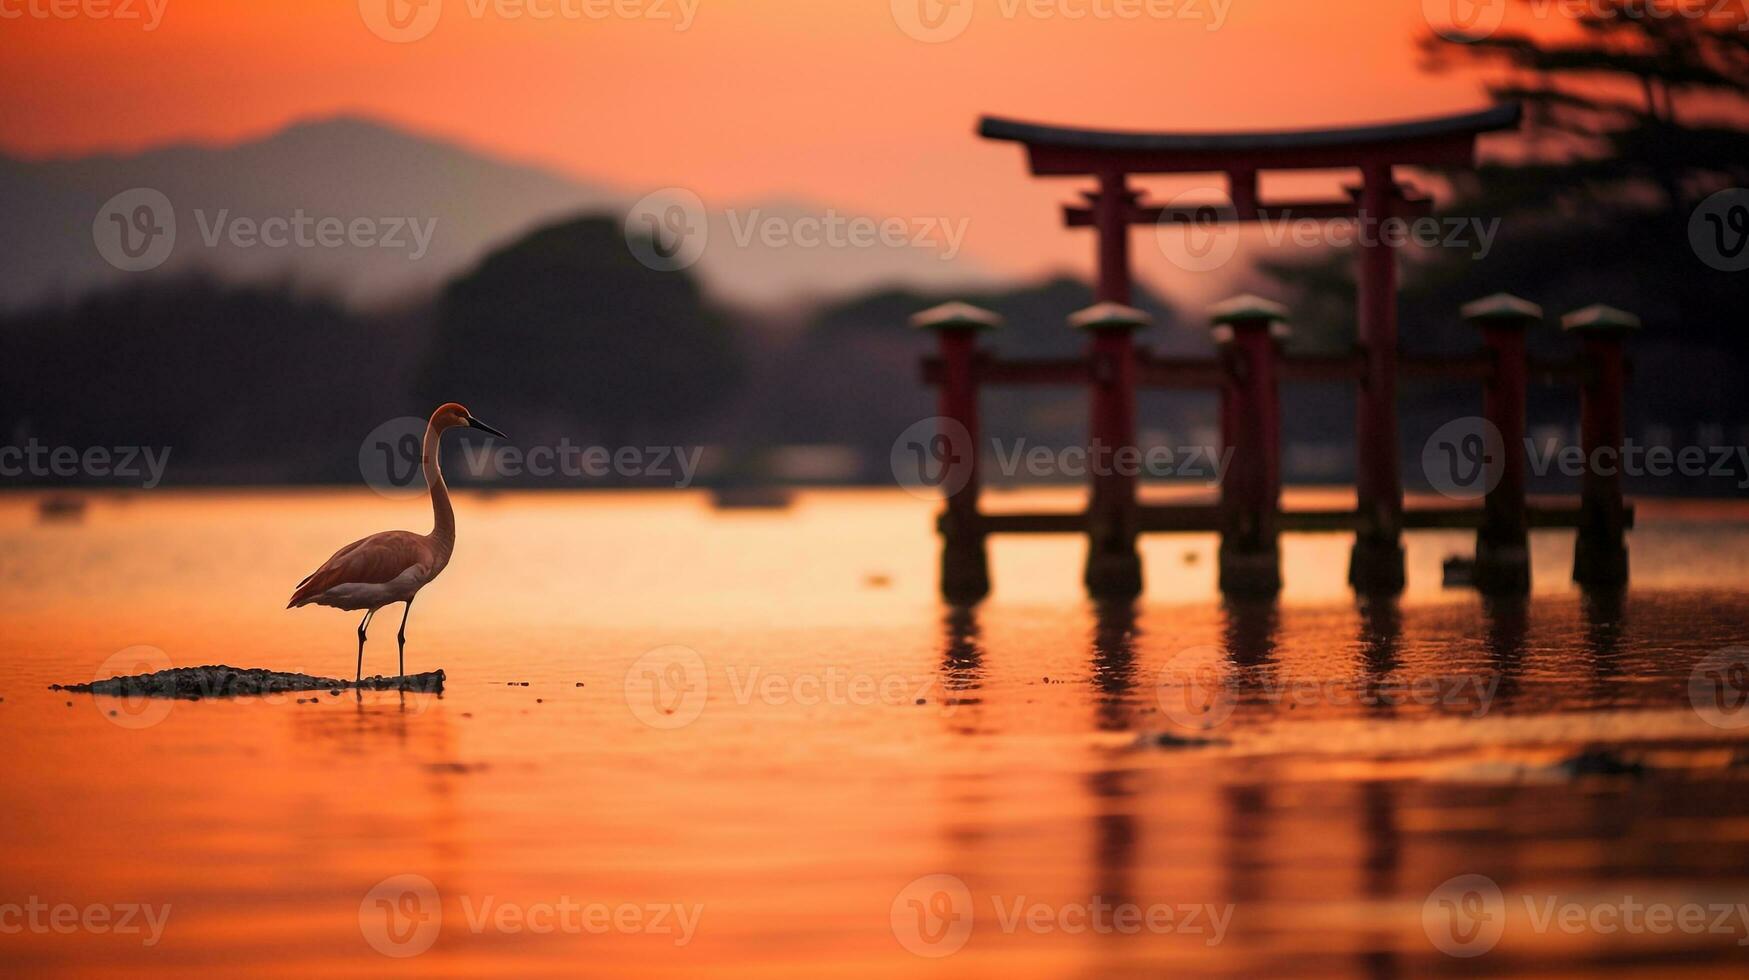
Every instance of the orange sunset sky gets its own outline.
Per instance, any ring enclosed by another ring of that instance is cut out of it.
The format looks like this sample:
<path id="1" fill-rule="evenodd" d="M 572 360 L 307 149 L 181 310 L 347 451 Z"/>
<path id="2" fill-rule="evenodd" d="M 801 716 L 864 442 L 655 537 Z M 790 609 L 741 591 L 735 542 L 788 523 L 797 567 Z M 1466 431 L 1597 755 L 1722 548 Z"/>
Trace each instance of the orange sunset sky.
<path id="1" fill-rule="evenodd" d="M 295 119 L 345 112 L 363 114 L 636 193 L 676 184 L 692 188 L 711 205 L 789 197 L 876 216 L 966 215 L 966 255 L 981 266 L 1008 274 L 1033 274 L 1065 265 L 1084 272 L 1089 243 L 1058 227 L 1054 206 L 1077 188 L 1030 181 L 1015 146 L 982 142 L 971 134 L 979 113 L 1137 128 L 1249 128 L 1377 120 L 1468 109 L 1485 102 L 1478 77 L 1422 73 L 1413 41 L 1428 30 L 1421 0 L 1154 0 L 1173 16 L 1100 16 L 1134 0 L 970 0 L 972 18 L 961 35 L 942 43 L 923 43 L 902 31 L 890 0 L 616 0 L 666 17 L 531 16 L 532 9 L 577 11 L 589 0 L 423 0 L 441 14 L 425 37 L 406 43 L 386 42 L 365 24 L 386 0 L 248 0 L 0 0 L 0 149 L 34 158 L 133 150 L 174 140 L 227 141 L 262 134 Z M 138 19 L 37 16 L 53 4 L 127 5 Z M 1138 256 L 1146 279 L 1171 273 Z"/>

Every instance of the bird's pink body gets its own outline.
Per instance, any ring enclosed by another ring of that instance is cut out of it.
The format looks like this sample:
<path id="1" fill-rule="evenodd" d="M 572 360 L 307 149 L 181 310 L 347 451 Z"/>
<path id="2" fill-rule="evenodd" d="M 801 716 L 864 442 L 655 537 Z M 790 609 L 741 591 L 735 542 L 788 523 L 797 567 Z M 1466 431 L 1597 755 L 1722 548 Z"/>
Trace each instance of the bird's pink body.
<path id="1" fill-rule="evenodd" d="M 453 535 L 447 544 L 431 541 L 432 535 L 422 535 L 407 531 L 386 531 L 367 537 L 342 548 L 301 584 L 287 608 L 313 604 L 348 610 L 372 610 L 397 602 L 408 602 L 447 565 L 453 544 Z"/>

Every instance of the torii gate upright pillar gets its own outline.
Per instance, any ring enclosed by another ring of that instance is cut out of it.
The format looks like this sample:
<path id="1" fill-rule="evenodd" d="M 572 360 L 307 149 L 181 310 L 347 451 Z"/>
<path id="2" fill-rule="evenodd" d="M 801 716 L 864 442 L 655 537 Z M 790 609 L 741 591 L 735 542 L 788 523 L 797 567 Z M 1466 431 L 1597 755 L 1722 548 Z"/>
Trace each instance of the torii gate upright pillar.
<path id="1" fill-rule="evenodd" d="M 1360 593 L 1399 594 L 1405 585 L 1405 561 L 1401 538 L 1403 519 L 1403 497 L 1400 474 L 1396 392 L 1397 347 L 1397 255 L 1382 231 L 1399 196 L 1389 164 L 1365 166 L 1359 195 L 1358 336 L 1365 368 L 1357 397 L 1356 447 L 1357 453 L 1357 490 L 1360 525 L 1351 555 L 1349 582 Z"/>
<path id="2" fill-rule="evenodd" d="M 1089 503 L 1089 549 L 1083 581 L 1094 599 L 1131 599 L 1141 594 L 1143 587 L 1141 560 L 1137 546 L 1136 505 L 1137 475 L 1122 465 L 1123 454 L 1134 452 L 1136 441 L 1136 358 L 1132 333 L 1148 324 L 1147 314 L 1130 308 L 1131 282 L 1129 247 L 1130 214 L 1135 202 L 1124 173 L 1109 171 L 1099 174 L 1099 190 L 1092 200 L 1098 237 L 1096 305 L 1071 316 L 1070 325 L 1088 332 L 1092 385 L 1090 458 L 1098 460 Z"/>

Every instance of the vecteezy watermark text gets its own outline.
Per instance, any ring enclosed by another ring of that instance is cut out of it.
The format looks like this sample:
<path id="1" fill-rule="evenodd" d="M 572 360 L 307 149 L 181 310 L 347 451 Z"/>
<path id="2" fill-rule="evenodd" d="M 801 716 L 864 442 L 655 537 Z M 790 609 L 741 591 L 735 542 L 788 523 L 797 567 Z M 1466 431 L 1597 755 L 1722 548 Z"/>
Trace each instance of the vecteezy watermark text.
<path id="1" fill-rule="evenodd" d="M 1387 246 L 1393 248 L 1413 246 L 1464 251 L 1475 261 L 1485 260 L 1493 249 L 1502 223 L 1501 219 L 1450 215 L 1413 218 L 1364 216 L 1339 219 L 1297 217 L 1288 209 L 1257 220 L 1265 244 L 1272 248 L 1288 244 L 1305 249 Z M 1242 233 L 1236 210 L 1229 204 L 1208 203 L 1205 192 L 1190 189 L 1174 197 L 1162 211 L 1156 226 L 1156 242 L 1169 261 L 1185 271 L 1206 272 L 1224 267 L 1237 253 Z"/>
<path id="2" fill-rule="evenodd" d="M 933 704 L 943 713 L 952 714 L 959 702 L 937 694 L 939 678 L 935 673 L 875 673 L 832 665 L 798 673 L 767 669 L 760 665 L 728 665 L 723 668 L 727 692 L 733 703 L 742 707 L 756 702 L 768 706 L 894 707 Z M 623 693 L 632 715 L 655 729 L 677 729 L 693 723 L 705 712 L 713 685 L 703 657 L 691 648 L 674 644 L 643 653 L 626 670 Z"/>
<path id="3" fill-rule="evenodd" d="M 1218 647 L 1205 645 L 1183 649 L 1164 665 L 1156 676 L 1156 700 L 1163 716 L 1182 728 L 1200 732 L 1216 728 L 1232 717 L 1241 703 L 1266 705 L 1275 710 L 1318 706 L 1382 708 L 1417 706 L 1464 713 L 1476 719 L 1490 712 L 1501 680 L 1498 674 L 1486 673 L 1418 676 L 1380 681 L 1353 678 L 1283 677 L 1272 674 L 1255 676 L 1238 673 Z"/>
<path id="4" fill-rule="evenodd" d="M 1509 932 L 1576 935 L 1654 935 L 1725 936 L 1737 947 L 1749 946 L 1749 892 L 1697 898 L 1689 894 L 1599 893 L 1569 895 L 1527 892 L 1509 898 L 1499 885 L 1485 874 L 1463 874 L 1447 880 L 1429 894 L 1422 907 L 1422 926 L 1430 942 L 1441 951 L 1456 958 L 1476 958 L 1494 949 Z"/>
<path id="5" fill-rule="evenodd" d="M 468 929 L 473 933 L 599 935 L 614 933 L 672 936 L 673 946 L 684 947 L 693 940 L 704 913 L 703 904 L 584 902 L 565 895 L 549 902 L 522 903 L 501 901 L 490 895 L 478 897 L 462 895 L 460 901 Z"/>
<path id="6" fill-rule="evenodd" d="M 695 21 L 702 0 L 463 0 L 465 15 L 476 21 L 494 19 L 506 21 L 569 22 L 639 21 L 671 24 L 674 32 L 688 31 Z M 360 15 L 368 29 L 382 39 L 395 43 L 411 43 L 427 37 L 435 30 L 442 16 L 443 0 L 359 0 Z"/>
<path id="7" fill-rule="evenodd" d="M 1140 21 L 1174 21 L 1200 24 L 1209 32 L 1222 29 L 1236 0 L 995 0 L 996 13 L 1003 19 L 1011 21 L 1019 19 L 1130 23 Z M 965 32 L 976 12 L 976 0 L 889 0 L 894 23 L 909 37 L 927 43 L 940 43 L 952 40 Z"/>
<path id="8" fill-rule="evenodd" d="M 1585 475 L 1721 480 L 1740 490 L 1749 488 L 1749 445 L 1707 444 L 1670 445 L 1662 442 L 1651 445 L 1627 436 L 1620 446 L 1597 446 L 1588 451 L 1581 446 L 1562 442 L 1558 437 L 1525 437 L 1522 448 L 1528 474 L 1540 477 L 1555 475 L 1576 479 Z M 1430 435 L 1422 450 L 1423 473 L 1434 490 L 1452 499 L 1473 500 L 1491 493 L 1504 477 L 1507 453 L 1514 450 L 1506 445 L 1498 427 L 1484 417 L 1468 416 L 1447 422 Z"/>
<path id="9" fill-rule="evenodd" d="M 142 946 L 153 947 L 160 942 L 171 911 L 170 904 L 155 905 L 135 902 L 79 904 L 68 902 L 50 903 L 33 894 L 23 902 L 0 903 L 0 934 L 13 935 L 23 933 L 73 935 L 78 933 L 130 936 L 140 936 Z"/>
<path id="10" fill-rule="evenodd" d="M 528 446 L 504 445 L 492 440 L 462 443 L 463 472 L 479 480 L 530 478 L 540 479 L 605 480 L 610 478 L 684 488 L 691 486 L 702 463 L 704 446 L 610 446 L 575 443 L 565 436 L 555 444 Z M 410 496 L 424 491 L 423 444 L 427 421 L 413 416 L 400 416 L 377 425 L 361 441 L 358 452 L 359 472 L 369 487 L 388 497 Z"/>
<path id="11" fill-rule="evenodd" d="M 22 446 L 0 446 L 0 478 L 61 479 L 84 478 L 138 481 L 143 489 L 154 489 L 162 481 L 172 447 L 127 446 L 101 447 L 49 446 L 32 437 Z"/>
<path id="12" fill-rule="evenodd" d="M 41 20 L 72 20 L 81 19 L 123 22 L 138 22 L 143 32 L 155 31 L 162 22 L 170 0 L 0 0 L 0 20 L 34 19 Z"/>
<path id="13" fill-rule="evenodd" d="M 419 261 L 428 253 L 437 229 L 437 217 L 311 215 L 300 207 L 288 215 L 251 216 L 235 215 L 228 207 L 211 211 L 198 207 L 192 211 L 201 244 L 208 249 L 226 246 L 236 249 L 375 249 L 405 253 L 409 261 Z M 100 255 L 115 268 L 132 273 L 158 268 L 171 256 L 178 238 L 178 212 L 168 196 L 153 188 L 134 188 L 115 195 L 100 207 L 92 225 L 93 241 Z"/>
<path id="14" fill-rule="evenodd" d="M 992 438 L 980 462 L 988 475 L 1009 479 L 1047 480 L 1113 476 L 1136 478 L 1191 480 L 1217 486 L 1224 477 L 1233 459 L 1234 448 L 1205 445 L 1111 445 L 1095 439 L 1086 445 L 1050 446 L 1033 443 L 1023 437 L 1014 439 Z M 964 425 L 953 419 L 938 416 L 918 421 L 901 432 L 891 447 L 889 461 L 896 482 L 914 495 L 927 498 L 956 493 L 968 483 L 972 474 L 972 438 Z"/>
<path id="15" fill-rule="evenodd" d="M 701 903 L 583 901 L 568 895 L 534 902 L 504 900 L 494 895 L 461 894 L 458 899 L 467 931 L 475 936 L 489 933 L 547 935 L 644 935 L 668 938 L 674 946 L 687 946 L 695 937 L 705 912 Z M 365 894 L 358 911 L 360 931 L 367 944 L 387 957 L 404 958 L 419 955 L 433 946 L 444 928 L 443 899 L 433 881 L 420 874 L 401 874 L 382 879 Z"/>
<path id="16" fill-rule="evenodd" d="M 725 212 L 737 247 L 747 248 L 757 236 L 759 244 L 769 248 L 832 249 L 907 248 L 938 251 L 941 260 L 950 261 L 960 252 L 970 219 L 935 216 L 874 218 L 865 216 L 842 215 L 829 207 L 823 216 L 789 217 L 765 213 L 759 207 L 744 211 L 732 209 Z"/>
<path id="17" fill-rule="evenodd" d="M 563 438 L 557 445 L 531 447 L 467 445 L 463 447 L 466 470 L 474 477 L 493 476 L 511 479 L 525 475 L 538 478 L 557 476 L 576 479 L 603 478 L 613 476 L 671 481 L 674 488 L 681 489 L 691 485 L 701 463 L 704 447 L 661 446 L 631 447 L 582 446 Z"/>
<path id="18" fill-rule="evenodd" d="M 1158 902 L 1111 901 L 1097 894 L 1084 901 L 1052 902 L 1033 900 L 1024 895 L 988 895 L 990 910 L 997 928 L 1005 934 L 1067 934 L 1187 936 L 1213 947 L 1223 941 L 1236 909 L 1232 903 Z M 952 874 L 929 874 L 913 880 L 896 894 L 889 909 L 889 924 L 898 943 L 912 954 L 928 958 L 942 958 L 956 953 L 970 941 L 977 916 L 977 902 L 964 880 Z"/>
<path id="19" fill-rule="evenodd" d="M 238 249 L 264 248 L 379 248 L 392 251 L 407 251 L 409 261 L 418 261 L 427 253 L 436 230 L 437 218 L 385 217 L 358 217 L 346 219 L 333 216 L 315 217 L 298 208 L 289 216 L 271 216 L 260 219 L 243 216 L 233 217 L 228 208 L 210 214 L 203 209 L 195 209 L 194 213 L 203 243 L 210 248 L 218 246 L 222 241 Z"/>
<path id="20" fill-rule="evenodd" d="M 755 207 L 746 209 L 729 208 L 723 212 L 731 244 L 738 249 L 761 247 L 779 251 L 911 249 L 935 253 L 941 261 L 953 261 L 962 250 L 970 218 L 941 216 L 890 216 L 881 218 L 843 214 L 829 207 L 823 215 L 780 213 Z M 671 187 L 644 196 L 627 212 L 623 227 L 628 249 L 642 264 L 659 271 L 674 271 L 692 266 L 703 256 L 711 236 L 710 217 L 703 199 L 687 188 Z"/>

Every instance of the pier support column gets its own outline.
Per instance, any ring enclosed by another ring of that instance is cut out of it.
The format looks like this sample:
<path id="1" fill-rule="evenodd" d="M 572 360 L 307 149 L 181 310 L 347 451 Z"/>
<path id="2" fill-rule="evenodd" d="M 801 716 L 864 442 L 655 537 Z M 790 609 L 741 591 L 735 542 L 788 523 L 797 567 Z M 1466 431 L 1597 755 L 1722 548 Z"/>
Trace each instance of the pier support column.
<path id="1" fill-rule="evenodd" d="M 1520 298 L 1502 293 L 1465 305 L 1461 315 L 1481 330 L 1483 342 L 1493 365 L 1484 390 L 1484 417 L 1497 431 L 1503 456 L 1498 463 L 1498 479 L 1485 496 L 1483 526 L 1478 530 L 1473 581 L 1478 590 L 1489 595 L 1528 594 L 1531 584 L 1528 538 L 1525 435 L 1526 431 L 1527 365 L 1525 345 L 1526 331 L 1543 318 L 1543 309 Z"/>
<path id="2" fill-rule="evenodd" d="M 1136 442 L 1136 363 L 1132 333 L 1152 323 L 1148 313 L 1107 301 L 1071 315 L 1070 326 L 1091 334 L 1089 357 L 1091 384 L 1089 466 L 1092 476 L 1088 519 L 1089 549 L 1084 580 L 1090 595 L 1099 599 L 1131 599 L 1141 594 L 1143 583 L 1137 542 L 1136 487 L 1141 461 Z"/>
<path id="3" fill-rule="evenodd" d="M 1628 580 L 1628 555 L 1625 541 L 1626 517 L 1621 471 L 1625 432 L 1624 401 L 1626 369 L 1622 346 L 1626 336 L 1641 327 L 1638 316 L 1598 304 L 1563 317 L 1563 329 L 1581 339 L 1581 443 L 1585 458 L 1581 503 L 1581 517 L 1575 549 L 1574 581 L 1584 586 L 1608 588 L 1624 586 Z"/>
<path id="4" fill-rule="evenodd" d="M 1280 412 L 1276 346 L 1285 332 L 1286 308 L 1267 300 L 1246 294 L 1215 306 L 1211 319 L 1225 370 L 1222 398 L 1222 431 L 1231 455 L 1221 487 L 1221 542 L 1219 554 L 1219 585 L 1224 594 L 1242 596 L 1273 596 L 1281 590 L 1279 541 L 1280 465 Z"/>
<path id="5" fill-rule="evenodd" d="M 987 597 L 990 587 L 986 541 L 978 506 L 981 489 L 979 467 L 980 423 L 979 414 L 977 333 L 1001 325 L 999 315 L 964 303 L 947 303 L 912 316 L 912 326 L 933 332 L 937 337 L 941 367 L 937 415 L 944 420 L 921 466 L 933 461 L 939 468 L 936 474 L 946 501 L 938 523 L 943 545 L 940 576 L 940 592 L 949 602 L 969 604 Z"/>
<path id="6" fill-rule="evenodd" d="M 1369 165 L 1363 169 L 1364 181 L 1359 193 L 1358 340 L 1366 366 L 1357 398 L 1357 496 L 1361 522 L 1351 556 L 1349 582 L 1359 593 L 1400 594 L 1405 584 L 1404 553 L 1402 545 L 1403 501 L 1400 472 L 1396 394 L 1397 350 L 1397 259 L 1394 248 L 1382 232 L 1384 223 L 1392 217 L 1399 194 L 1389 165 Z"/>

